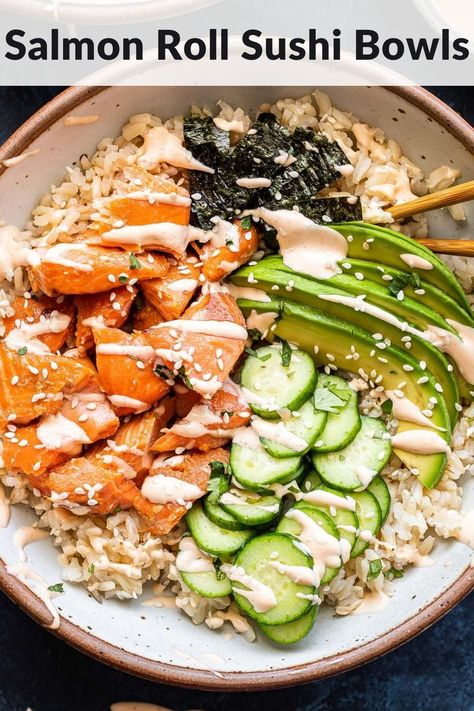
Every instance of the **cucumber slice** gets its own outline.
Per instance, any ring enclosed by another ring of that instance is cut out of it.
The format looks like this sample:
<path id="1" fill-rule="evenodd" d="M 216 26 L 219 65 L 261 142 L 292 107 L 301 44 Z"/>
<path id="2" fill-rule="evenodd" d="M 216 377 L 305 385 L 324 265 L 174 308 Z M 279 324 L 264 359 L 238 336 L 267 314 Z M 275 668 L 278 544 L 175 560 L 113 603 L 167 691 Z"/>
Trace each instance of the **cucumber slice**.
<path id="1" fill-rule="evenodd" d="M 318 393 L 321 388 L 331 388 L 330 392 L 335 393 L 339 392 L 341 397 L 346 403 L 339 412 L 329 412 L 326 425 L 313 448 L 318 452 L 329 452 L 341 450 L 352 442 L 361 428 L 361 421 L 358 408 L 358 397 L 356 392 L 351 389 L 346 380 L 338 376 L 321 373 L 318 379 L 318 387 L 315 393 L 315 404 L 317 408 Z"/>
<path id="2" fill-rule="evenodd" d="M 387 430 L 382 420 L 368 417 L 361 417 L 362 426 L 359 432 L 351 444 L 341 451 L 322 454 L 314 453 L 312 458 L 314 466 L 325 483 L 330 486 L 347 491 L 360 490 L 367 487 L 370 482 L 385 466 L 391 454 L 391 445 L 390 440 L 386 438 Z"/>
<path id="3" fill-rule="evenodd" d="M 235 531 L 229 531 L 217 525 L 207 518 L 203 510 L 201 503 L 195 503 L 186 516 L 186 522 L 191 533 L 198 547 L 202 550 L 212 555 L 225 558 L 234 555 L 255 533 L 249 530 Z"/>
<path id="4" fill-rule="evenodd" d="M 215 572 L 201 572 L 197 573 L 181 572 L 179 574 L 186 586 L 203 597 L 210 598 L 214 598 L 227 596 L 232 593 L 232 588 L 229 579 L 223 574 L 220 580 Z"/>
<path id="5" fill-rule="evenodd" d="M 280 514 L 282 506 L 282 502 L 279 498 L 269 495 L 260 496 L 254 492 L 237 489 L 233 489 L 221 496 L 219 502 L 220 508 L 227 512 L 237 521 L 249 527 L 260 526 L 269 524 L 277 518 Z"/>
<path id="6" fill-rule="evenodd" d="M 301 501 L 295 504 L 290 511 L 293 509 L 298 509 L 308 516 L 327 533 L 340 541 L 340 535 L 336 526 L 330 517 L 320 509 Z M 291 518 L 286 514 L 279 523 L 276 530 L 279 532 L 289 534 L 298 538 L 301 533 L 301 525 L 295 520 Z M 331 581 L 337 573 L 340 567 L 330 568 L 326 567 L 323 577 L 321 579 L 321 584 L 325 584 Z"/>
<path id="7" fill-rule="evenodd" d="M 233 592 L 237 603 L 244 612 L 261 624 L 272 625 L 278 625 L 288 623 L 301 617 L 309 610 L 311 603 L 311 596 L 315 594 L 315 588 L 311 585 L 304 585 L 294 582 L 289 576 L 278 571 L 274 566 L 275 562 L 288 566 L 312 569 L 314 559 L 300 548 L 292 537 L 279 533 L 268 533 L 257 537 L 248 542 L 236 557 L 233 569 L 242 569 L 247 575 L 271 589 L 276 599 L 276 605 L 263 612 L 257 612 L 251 602 L 242 594 L 242 590 L 250 589 L 236 579 L 232 580 L 232 570 L 226 570 L 231 580 Z"/>
<path id="8" fill-rule="evenodd" d="M 326 424 L 327 418 L 326 412 L 316 410 L 312 402 L 309 400 L 297 411 L 293 412 L 291 416 L 282 423 L 285 429 L 303 440 L 305 440 L 307 444 L 306 448 L 297 452 L 273 440 L 261 436 L 261 442 L 270 455 L 277 458 L 283 458 L 295 456 L 295 454 L 302 455 L 312 448 Z"/>
<path id="9" fill-rule="evenodd" d="M 297 620 L 285 624 L 277 625 L 267 625 L 261 624 L 260 628 L 265 635 L 271 640 L 277 644 L 283 645 L 294 644 L 300 641 L 308 635 L 313 628 L 317 615 L 318 609 L 318 605 L 312 605 L 309 611 Z"/>
<path id="10" fill-rule="evenodd" d="M 312 358 L 305 352 L 298 350 L 291 350 L 291 359 L 287 365 L 283 365 L 285 352 L 281 344 L 263 347 L 258 349 L 255 356 L 248 357 L 243 366 L 241 374 L 241 384 L 248 391 L 255 396 L 255 402 L 250 398 L 250 406 L 255 413 L 267 419 L 275 419 L 279 418 L 278 411 L 283 409 L 296 410 L 307 401 L 316 387 L 317 373 Z"/>
<path id="11" fill-rule="evenodd" d="M 274 458 L 266 452 L 255 433 L 256 441 L 250 442 L 253 446 L 247 446 L 234 442 L 231 449 L 230 462 L 234 477 L 243 488 L 258 491 L 263 489 L 273 483 L 290 481 L 295 477 L 301 466 L 301 457 L 297 456 L 280 459 Z"/>
<path id="12" fill-rule="evenodd" d="M 370 542 L 369 533 L 374 536 L 378 533 L 382 525 L 382 512 L 375 496 L 367 491 L 358 492 L 351 494 L 351 498 L 355 499 L 356 503 L 356 512 L 359 522 L 359 534 L 356 542 L 351 554 L 351 558 L 355 558 L 362 554 L 368 546 Z"/>
<path id="13" fill-rule="evenodd" d="M 203 509 L 206 516 L 216 525 L 226 529 L 235 531 L 244 530 L 246 526 L 233 517 L 230 512 L 221 507 L 218 501 L 219 497 L 219 493 L 211 493 L 203 501 Z"/>
<path id="14" fill-rule="evenodd" d="M 347 541 L 352 551 L 357 539 L 357 532 L 359 528 L 359 522 L 355 511 L 346 508 L 342 508 L 334 504 L 326 505 L 323 503 L 306 502 L 309 504 L 318 508 L 331 517 L 335 524 L 341 537 Z M 321 483 L 321 481 L 316 473 L 311 473 L 305 480 L 301 488 L 304 495 L 316 489 L 326 492 L 342 499 L 352 499 L 352 497 L 347 496 L 342 492 L 326 486 Z"/>
<path id="15" fill-rule="evenodd" d="M 374 495 L 381 509 L 382 518 L 381 527 L 385 522 L 389 513 L 391 505 L 391 496 L 390 491 L 384 479 L 380 476 L 376 476 L 367 488 L 367 491 Z"/>

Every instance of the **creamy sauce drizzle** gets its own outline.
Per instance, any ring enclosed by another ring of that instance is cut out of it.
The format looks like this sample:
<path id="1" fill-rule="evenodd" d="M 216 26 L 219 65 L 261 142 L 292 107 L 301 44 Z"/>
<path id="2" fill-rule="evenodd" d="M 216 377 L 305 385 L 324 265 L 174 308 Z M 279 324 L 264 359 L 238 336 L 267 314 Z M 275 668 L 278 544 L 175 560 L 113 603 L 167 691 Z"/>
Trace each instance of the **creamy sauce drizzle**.
<path id="1" fill-rule="evenodd" d="M 271 211 L 265 208 L 259 208 L 249 212 L 262 219 L 277 230 L 277 236 L 284 264 L 298 272 L 311 275 L 321 279 L 327 279 L 341 272 L 338 262 L 344 259 L 348 252 L 348 244 L 345 238 L 336 231 L 330 228 L 316 224 L 298 212 L 286 210 Z"/>
<path id="2" fill-rule="evenodd" d="M 221 569 L 228 577 L 231 581 L 242 584 L 246 589 L 240 587 L 234 591 L 248 600 L 257 613 L 262 613 L 271 609 L 277 605 L 277 600 L 272 589 L 255 578 L 246 574 L 244 568 L 227 564 L 222 564 Z"/>
<path id="3" fill-rule="evenodd" d="M 292 566 L 283 564 L 276 560 L 270 560 L 268 564 L 289 579 L 298 584 L 317 587 L 320 581 L 314 570 L 312 568 L 304 566 Z"/>
<path id="4" fill-rule="evenodd" d="M 197 288 L 198 284 L 197 280 L 193 279 L 181 279 L 171 283 L 168 287 L 169 291 L 181 293 L 190 292 L 194 291 Z"/>
<path id="5" fill-rule="evenodd" d="M 448 444 L 438 433 L 427 430 L 419 429 L 417 430 L 407 430 L 393 435 L 391 439 L 393 447 L 405 451 L 417 454 L 423 454 L 427 455 L 441 453 L 449 454 L 451 450 Z"/>
<path id="6" fill-rule="evenodd" d="M 188 502 L 192 502 L 204 495 L 205 492 L 195 485 L 180 479 L 160 474 L 156 474 L 147 477 L 143 483 L 141 490 L 142 495 L 147 499 L 153 503 L 160 504 Z"/>
<path id="7" fill-rule="evenodd" d="M 401 397 L 394 391 L 387 390 L 386 394 L 393 404 L 393 408 L 392 413 L 395 418 L 435 429 L 445 432 L 444 428 L 436 427 L 429 418 L 424 415 L 418 406 L 405 396 Z"/>
<path id="8" fill-rule="evenodd" d="M 290 509 L 285 516 L 296 521 L 301 527 L 301 532 L 297 535 L 301 541 L 309 550 L 314 560 L 314 569 L 319 584 L 324 574 L 326 567 L 333 568 L 338 568 L 342 563 L 342 553 L 339 539 L 329 534 L 310 517 L 301 510 L 295 509 Z"/>
<path id="9" fill-rule="evenodd" d="M 143 152 L 137 161 L 138 165 L 147 170 L 153 170 L 161 163 L 166 163 L 175 167 L 201 171 L 209 173 L 214 173 L 213 169 L 208 167 L 199 161 L 193 158 L 192 153 L 183 146 L 179 138 L 171 133 L 164 127 L 156 127 L 149 130 L 144 139 Z"/>
<path id="10" fill-rule="evenodd" d="M 310 492 L 298 494 L 296 497 L 297 500 L 302 500 L 314 505 L 334 506 L 346 510 L 355 511 L 356 503 L 354 499 L 347 495 L 345 496 L 340 496 L 320 489 L 316 489 Z"/>
<path id="11" fill-rule="evenodd" d="M 7 335 L 5 339 L 6 345 L 10 348 L 17 351 L 25 345 L 30 353 L 39 354 L 49 353 L 51 352 L 47 345 L 38 340 L 38 336 L 55 333 L 61 333 L 67 329 L 71 320 L 68 315 L 53 312 L 50 316 L 46 317 L 42 316 L 37 323 L 28 323 L 22 320 L 18 327 L 11 330 Z"/>
<path id="12" fill-rule="evenodd" d="M 256 310 L 252 309 L 250 314 L 246 320 L 247 328 L 250 330 L 254 329 L 260 332 L 261 334 L 266 335 L 269 330 L 273 325 L 275 321 L 279 314 L 275 312 L 267 312 L 259 314 Z"/>
<path id="13" fill-rule="evenodd" d="M 429 271 L 433 269 L 433 264 L 427 260 L 417 255 L 411 254 L 401 254 L 400 259 L 412 268 L 416 269 L 425 270 Z"/>
<path id="14" fill-rule="evenodd" d="M 126 225 L 103 232 L 98 238 L 101 243 L 126 247 L 133 246 L 141 249 L 146 247 L 165 250 L 177 255 L 183 255 L 189 243 L 195 240 L 206 243 L 209 233 L 192 226 L 185 226 L 167 222 L 142 225 Z"/>
<path id="15" fill-rule="evenodd" d="M 109 399 L 112 404 L 113 405 L 118 408 L 129 408 L 135 411 L 137 414 L 146 410 L 150 408 L 150 404 L 127 396 L 119 395 L 110 395 Z"/>
<path id="16" fill-rule="evenodd" d="M 307 442 L 290 431 L 283 422 L 273 422 L 257 418 L 251 421 L 251 427 L 256 431 L 259 436 L 270 440 L 297 452 L 301 452 L 307 448 Z"/>
<path id="17" fill-rule="evenodd" d="M 84 430 L 78 425 L 60 413 L 55 415 L 51 415 L 41 420 L 37 428 L 37 436 L 40 442 L 44 445 L 46 449 L 64 452 L 73 456 L 79 453 L 83 444 L 90 444 L 91 441 Z"/>
<path id="18" fill-rule="evenodd" d="M 19 560 L 22 562 L 27 562 L 27 556 L 25 550 L 24 550 L 26 546 L 43 539 L 47 538 L 49 534 L 46 530 L 28 526 L 17 528 L 13 536 L 13 542 L 18 551 Z"/>
<path id="19" fill-rule="evenodd" d="M 59 613 L 52 599 L 53 593 L 48 589 L 48 585 L 45 580 L 25 563 L 20 563 L 13 565 L 7 565 L 7 572 L 17 578 L 37 596 L 46 606 L 52 617 L 52 622 L 47 626 L 51 629 L 58 629 L 60 625 L 60 618 Z"/>
<path id="20" fill-rule="evenodd" d="M 79 243 L 69 244 L 63 243 L 59 243 L 48 249 L 41 260 L 44 263 L 56 264 L 67 268 L 86 273 L 91 273 L 94 269 L 93 265 L 76 261 L 67 257 L 67 254 L 72 250 L 76 251 L 81 249 L 86 250 L 86 245 Z"/>
<path id="21" fill-rule="evenodd" d="M 0 278 L 11 277 L 14 270 L 18 267 L 24 267 L 28 265 L 32 251 L 27 243 L 18 239 L 21 235 L 20 231 L 15 226 L 6 225 L 0 228 Z"/>
<path id="22" fill-rule="evenodd" d="M 141 345 L 123 344 L 106 343 L 102 344 L 98 344 L 96 348 L 96 353 L 102 355 L 126 356 L 133 357 L 143 360 L 149 360 L 154 358 L 155 352 L 151 346 Z"/>
<path id="23" fill-rule="evenodd" d="M 246 299 L 254 301 L 265 302 L 270 302 L 271 300 L 267 293 L 262 290 L 256 288 L 250 287 L 245 287 L 237 286 L 231 283 L 226 285 L 230 294 L 232 295 L 234 299 Z"/>
<path id="24" fill-rule="evenodd" d="M 191 536 L 186 536 L 180 541 L 179 548 L 179 552 L 176 558 L 176 566 L 178 571 L 191 573 L 214 572 L 214 566 L 210 557 L 199 549 Z"/>
<path id="25" fill-rule="evenodd" d="M 390 598 L 385 593 L 376 591 L 378 592 L 366 592 L 360 603 L 350 614 L 354 615 L 369 614 L 373 613 L 386 606 Z"/>
<path id="26" fill-rule="evenodd" d="M 250 189 L 266 188 L 270 187 L 272 183 L 271 179 L 263 177 L 259 177 L 255 178 L 239 178 L 235 181 L 238 186 Z"/>
<path id="27" fill-rule="evenodd" d="M 190 197 L 176 193 L 177 192 L 166 193 L 150 191 L 134 191 L 122 196 L 127 199 L 138 200 L 147 200 L 150 204 L 154 204 L 158 203 L 163 204 L 169 204 L 183 206 L 191 206 L 191 201 Z M 117 199 L 116 195 L 106 199 L 112 201 Z"/>
<path id="28" fill-rule="evenodd" d="M 153 328 L 165 328 L 178 329 L 185 332 L 194 333 L 238 340 L 247 340 L 247 332 L 245 328 L 233 322 L 229 321 L 199 320 L 192 320 L 181 319 L 161 323 Z"/>

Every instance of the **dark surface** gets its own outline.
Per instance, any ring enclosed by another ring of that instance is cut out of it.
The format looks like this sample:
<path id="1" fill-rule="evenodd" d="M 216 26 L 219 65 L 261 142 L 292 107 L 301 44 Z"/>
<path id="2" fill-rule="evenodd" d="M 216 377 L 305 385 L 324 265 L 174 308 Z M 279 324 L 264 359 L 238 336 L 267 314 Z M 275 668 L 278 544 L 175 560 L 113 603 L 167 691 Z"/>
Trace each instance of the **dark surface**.
<path id="1" fill-rule="evenodd" d="M 143 681 L 106 667 L 73 650 L 34 623 L 4 596 L 0 596 L 0 711 L 25 711 L 28 706 L 34 711 L 108 711 L 111 702 L 127 700 L 152 702 L 180 710 L 201 708 L 207 711 L 268 711 L 458 711 L 474 711 L 474 681 L 472 628 L 474 617 L 474 596 L 471 595 L 436 625 L 398 650 L 359 669 L 340 676 L 301 687 L 273 692 L 247 694 L 217 694 L 171 688 Z M 0 141 L 4 140 L 16 127 L 57 92 L 54 88 L 0 88 Z M 474 90 L 470 88 L 439 88 L 434 91 L 473 124 L 474 120 Z"/>

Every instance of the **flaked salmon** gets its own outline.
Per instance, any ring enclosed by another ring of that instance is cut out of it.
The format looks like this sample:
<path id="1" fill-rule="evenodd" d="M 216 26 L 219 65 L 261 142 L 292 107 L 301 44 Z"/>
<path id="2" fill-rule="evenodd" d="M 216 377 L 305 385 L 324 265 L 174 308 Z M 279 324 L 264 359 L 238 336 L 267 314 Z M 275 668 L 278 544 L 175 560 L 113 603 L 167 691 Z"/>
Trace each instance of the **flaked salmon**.
<path id="1" fill-rule="evenodd" d="M 176 415 L 181 418 L 185 417 L 191 410 L 201 399 L 201 395 L 196 391 L 188 388 L 180 382 L 177 382 L 173 389 L 175 394 L 176 408 Z"/>
<path id="2" fill-rule="evenodd" d="M 155 350 L 157 356 L 169 370 L 182 378 L 186 386 L 207 398 L 212 397 L 227 379 L 244 349 L 247 336 L 244 319 L 233 297 L 221 291 L 209 290 L 186 310 L 181 319 L 161 324 L 145 332 L 146 339 Z"/>
<path id="3" fill-rule="evenodd" d="M 152 278 L 160 278 L 165 275 L 168 269 L 168 261 L 163 255 L 148 253 L 137 256 L 119 249 L 111 249 L 83 243 L 61 243 L 50 247 L 42 256 L 38 255 L 36 264 L 28 269 L 33 288 L 41 290 L 51 297 L 58 294 L 93 294 L 114 289 L 125 284 Z"/>
<path id="4" fill-rule="evenodd" d="M 201 247 L 195 246 L 203 265 L 202 272 L 208 281 L 217 282 L 236 269 L 247 262 L 258 248 L 259 236 L 255 227 L 248 217 L 249 226 L 242 227 L 242 221 L 236 219 L 233 230 L 222 231 L 221 240 L 218 233 L 216 246 L 216 238 Z"/>
<path id="5" fill-rule="evenodd" d="M 58 355 L 29 353 L 26 345 L 17 351 L 10 348 L 3 341 L 0 345 L 0 423 L 26 424 L 43 415 L 56 413 L 62 408 L 64 394 L 75 393 L 83 389 L 96 378 L 96 372 L 88 363 L 69 357 Z"/>
<path id="6" fill-rule="evenodd" d="M 133 329 L 137 331 L 143 331 L 160 323 L 164 320 L 159 311 L 140 294 L 135 303 L 132 320 Z"/>
<path id="7" fill-rule="evenodd" d="M 239 389 L 230 379 L 223 386 L 210 400 L 203 400 L 194 406 L 183 419 L 177 421 L 168 431 L 161 435 L 153 445 L 152 450 L 161 453 L 171 451 L 179 452 L 184 449 L 197 449 L 204 452 L 220 447 L 230 440 L 237 429 L 246 425 L 250 421 L 251 412 L 247 404 L 241 395 Z"/>
<path id="8" fill-rule="evenodd" d="M 184 312 L 200 283 L 201 270 L 196 258 L 188 258 L 171 265 L 165 276 L 159 279 L 152 279 L 142 283 L 141 288 L 146 300 L 156 308 L 166 321 L 179 318 Z"/>
<path id="9" fill-rule="evenodd" d="M 94 346 L 94 340 L 91 326 L 101 324 L 110 327 L 120 328 L 126 322 L 137 293 L 136 286 L 125 285 L 107 292 L 101 292 L 97 294 L 91 294 L 79 295 L 75 300 L 77 311 L 76 346 L 85 352 Z"/>
<path id="10" fill-rule="evenodd" d="M 92 329 L 96 347 L 96 363 L 102 388 L 107 394 L 118 415 L 126 415 L 144 411 L 164 397 L 170 391 L 170 385 L 155 372 L 156 355 L 148 340 L 140 333 L 129 334 L 119 329 L 104 327 L 96 327 Z"/>
<path id="11" fill-rule="evenodd" d="M 74 331 L 74 319 L 75 311 L 73 301 L 63 296 L 53 298 L 43 295 L 31 295 L 28 291 L 28 297 L 22 296 L 16 297 L 11 305 L 15 312 L 13 316 L 4 318 L 3 322 L 6 337 L 14 331 L 21 331 L 20 337 L 24 340 L 25 335 L 30 331 L 36 339 L 46 346 L 52 353 L 61 349 L 72 335 Z"/>

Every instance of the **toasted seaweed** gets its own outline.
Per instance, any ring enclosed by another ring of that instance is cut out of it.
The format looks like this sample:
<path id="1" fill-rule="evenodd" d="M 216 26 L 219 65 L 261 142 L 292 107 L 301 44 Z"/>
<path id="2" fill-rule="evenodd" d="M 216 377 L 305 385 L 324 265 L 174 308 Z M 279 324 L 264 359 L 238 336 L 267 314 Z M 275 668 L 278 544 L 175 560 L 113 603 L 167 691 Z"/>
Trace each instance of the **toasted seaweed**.
<path id="1" fill-rule="evenodd" d="M 318 193 L 335 182 L 340 176 L 337 167 L 348 162 L 338 145 L 324 136 L 309 129 L 297 127 L 293 133 L 279 123 L 273 114 L 263 113 L 258 118 L 251 130 L 242 138 L 234 149 L 230 148 L 229 133 L 218 129 L 211 117 L 189 116 L 184 120 L 184 132 L 186 144 L 196 158 L 214 169 L 214 175 L 192 170 L 190 175 L 192 202 L 192 221 L 206 229 L 212 227 L 212 217 L 231 219 L 244 210 L 264 206 L 270 209 L 299 209 L 303 214 L 317 222 L 339 222 L 362 219 L 360 204 L 349 204 L 346 198 L 316 199 Z M 253 178 L 266 177 L 273 181 L 269 188 L 250 189 L 239 187 L 236 183 L 237 178 Z"/>

